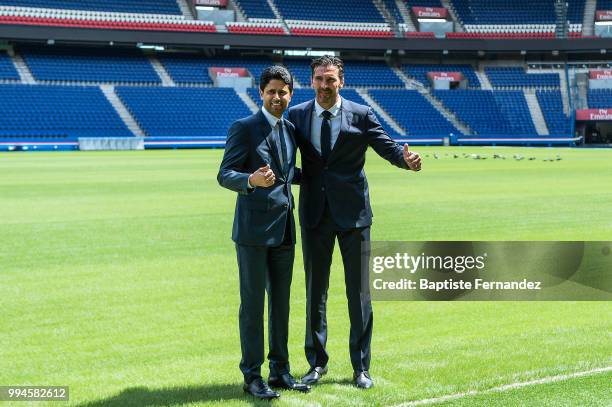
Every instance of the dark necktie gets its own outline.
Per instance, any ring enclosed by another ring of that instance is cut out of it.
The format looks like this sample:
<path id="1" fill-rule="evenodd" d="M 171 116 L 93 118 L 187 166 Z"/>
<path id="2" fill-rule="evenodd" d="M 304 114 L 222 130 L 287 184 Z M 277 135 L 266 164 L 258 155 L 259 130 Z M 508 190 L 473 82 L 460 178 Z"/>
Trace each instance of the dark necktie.
<path id="1" fill-rule="evenodd" d="M 282 121 L 279 120 L 277 123 L 279 129 L 278 131 L 280 142 L 281 157 L 282 163 L 282 168 L 283 174 L 287 174 L 288 169 L 287 148 L 283 130 Z"/>
<path id="2" fill-rule="evenodd" d="M 329 156 L 331 152 L 331 125 L 330 120 L 332 116 L 331 112 L 325 110 L 322 114 L 323 118 L 321 126 L 321 152 L 323 160 L 327 161 Z"/>

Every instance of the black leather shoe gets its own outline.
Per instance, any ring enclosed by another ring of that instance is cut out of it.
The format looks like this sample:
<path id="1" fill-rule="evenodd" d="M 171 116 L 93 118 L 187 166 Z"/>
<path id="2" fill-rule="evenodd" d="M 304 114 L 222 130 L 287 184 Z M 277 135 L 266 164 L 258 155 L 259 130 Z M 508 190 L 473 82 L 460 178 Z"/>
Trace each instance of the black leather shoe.
<path id="1" fill-rule="evenodd" d="M 302 392 L 309 392 L 311 388 L 307 385 L 302 383 L 297 382 L 291 374 L 287 373 L 279 376 L 270 376 L 268 382 L 269 386 L 277 388 L 280 388 Z"/>
<path id="2" fill-rule="evenodd" d="M 327 372 L 328 370 L 327 366 L 323 367 L 321 367 L 317 366 L 310 369 L 307 374 L 302 377 L 302 383 L 308 385 L 316 384 Z"/>
<path id="3" fill-rule="evenodd" d="M 277 398 L 281 395 L 278 393 L 270 389 L 266 383 L 264 382 L 262 378 L 256 378 L 248 384 L 244 383 L 243 389 L 246 393 L 250 394 L 259 399 L 266 400 Z"/>
<path id="4" fill-rule="evenodd" d="M 354 372 L 353 379 L 355 384 L 358 388 L 367 389 L 371 388 L 373 385 L 373 381 L 370 376 L 368 371 L 362 371 L 360 372 Z"/>

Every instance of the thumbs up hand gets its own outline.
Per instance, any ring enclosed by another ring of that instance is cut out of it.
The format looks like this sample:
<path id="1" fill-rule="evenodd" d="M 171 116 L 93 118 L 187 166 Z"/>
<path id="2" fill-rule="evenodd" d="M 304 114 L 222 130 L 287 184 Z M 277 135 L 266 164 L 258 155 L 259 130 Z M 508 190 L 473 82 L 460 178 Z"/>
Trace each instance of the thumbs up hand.
<path id="1" fill-rule="evenodd" d="M 249 176 L 249 183 L 254 187 L 267 187 L 272 186 L 275 182 L 275 174 L 271 169 L 269 164 L 265 164 L 267 166 L 261 167 Z"/>
<path id="2" fill-rule="evenodd" d="M 408 143 L 403 145 L 403 156 L 404 160 L 410 169 L 414 171 L 421 171 L 421 158 L 419 154 L 415 152 L 410 151 Z"/>

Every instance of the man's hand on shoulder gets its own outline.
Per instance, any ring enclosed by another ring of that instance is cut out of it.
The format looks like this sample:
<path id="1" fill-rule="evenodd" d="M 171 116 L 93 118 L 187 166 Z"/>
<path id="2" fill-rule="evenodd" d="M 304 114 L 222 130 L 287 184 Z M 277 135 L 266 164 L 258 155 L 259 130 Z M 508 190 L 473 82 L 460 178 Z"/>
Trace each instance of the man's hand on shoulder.
<path id="1" fill-rule="evenodd" d="M 260 168 L 253 173 L 249 177 L 249 184 L 253 187 L 267 187 L 272 186 L 275 182 L 275 176 L 274 172 L 270 169 L 270 165 L 266 163 L 266 166 Z"/>
<path id="2" fill-rule="evenodd" d="M 415 152 L 410 151 L 408 143 L 403 145 L 403 156 L 404 160 L 410 169 L 414 171 L 421 171 L 421 158 L 419 154 Z"/>

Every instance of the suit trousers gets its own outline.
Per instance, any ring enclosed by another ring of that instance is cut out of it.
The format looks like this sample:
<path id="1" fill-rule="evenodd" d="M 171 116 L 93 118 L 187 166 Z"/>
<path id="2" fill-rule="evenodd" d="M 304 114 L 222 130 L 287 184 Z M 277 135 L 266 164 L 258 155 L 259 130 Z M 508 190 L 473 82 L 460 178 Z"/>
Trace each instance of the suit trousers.
<path id="1" fill-rule="evenodd" d="M 270 365 L 270 375 L 278 376 L 289 372 L 288 351 L 288 334 L 290 289 L 295 249 L 295 245 L 291 240 L 290 227 L 291 215 L 289 214 L 283 243 L 276 247 L 236 245 L 239 270 L 240 300 L 239 317 L 239 326 L 242 357 L 239 366 L 244 376 L 245 383 L 249 383 L 256 378 L 261 378 L 261 366 L 264 361 L 264 299 L 266 291 L 268 296 L 268 307 L 269 349 L 268 358 Z"/>
<path id="2" fill-rule="evenodd" d="M 324 213 L 320 223 L 314 228 L 302 228 L 302 240 L 306 280 L 307 302 L 306 317 L 307 315 L 305 346 L 306 357 L 311 367 L 326 366 L 329 358 L 326 348 L 327 335 L 326 304 L 332 258 L 336 238 L 338 239 L 343 261 L 346 293 L 350 323 L 349 350 L 352 366 L 355 371 L 369 370 L 370 360 L 370 346 L 372 333 L 373 317 L 369 286 L 368 262 L 362 267 L 361 243 L 370 241 L 370 226 L 345 230 L 341 230 L 334 222 L 326 202 Z"/>

